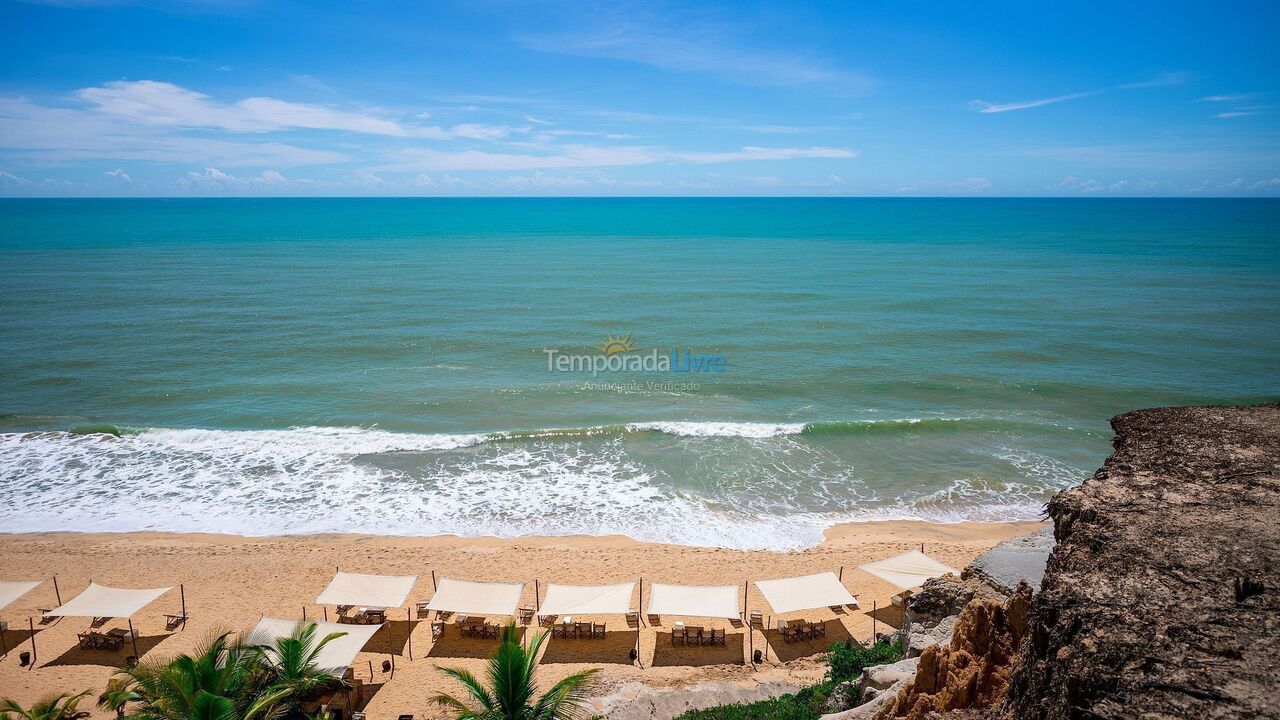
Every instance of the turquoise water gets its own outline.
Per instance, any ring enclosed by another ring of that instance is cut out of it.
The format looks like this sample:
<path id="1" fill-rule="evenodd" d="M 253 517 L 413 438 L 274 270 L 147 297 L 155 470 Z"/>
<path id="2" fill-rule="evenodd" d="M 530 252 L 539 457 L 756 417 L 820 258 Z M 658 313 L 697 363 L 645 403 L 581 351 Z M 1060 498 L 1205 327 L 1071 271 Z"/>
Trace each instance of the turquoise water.
<path id="1" fill-rule="evenodd" d="M 199 530 L 256 534 L 345 530 L 403 534 L 623 533 L 643 539 L 740 547 L 798 548 L 816 542 L 830 523 L 860 518 L 1002 519 L 1035 518 L 1048 495 L 1089 475 L 1109 451 L 1108 417 L 1143 405 L 1274 400 L 1280 393 L 1280 202 L 1262 200 L 561 199 L 0 200 L 0 526 L 7 530 Z M 552 372 L 547 351 L 594 357 L 609 335 L 630 338 L 637 356 L 720 357 L 724 372 Z"/>

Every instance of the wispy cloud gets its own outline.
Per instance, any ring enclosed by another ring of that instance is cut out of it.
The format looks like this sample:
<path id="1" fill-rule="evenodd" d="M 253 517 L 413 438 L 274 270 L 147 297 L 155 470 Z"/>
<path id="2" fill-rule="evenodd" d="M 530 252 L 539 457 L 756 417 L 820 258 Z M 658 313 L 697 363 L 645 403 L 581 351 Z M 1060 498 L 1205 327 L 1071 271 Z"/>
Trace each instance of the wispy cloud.
<path id="1" fill-rule="evenodd" d="M 1046 98 L 1006 103 L 992 103 L 981 100 L 975 100 L 970 103 L 970 107 L 982 113 L 1000 113 L 1035 108 L 1062 102 L 1100 94 L 1105 91 L 1088 91 Z"/>
<path id="2" fill-rule="evenodd" d="M 1147 80 L 1122 84 L 1111 87 L 1030 100 L 1000 103 L 995 103 L 982 100 L 975 100 L 970 103 L 971 108 L 981 113 L 1001 113 L 1036 108 L 1068 101 L 1099 95 L 1116 90 L 1123 90 L 1164 87 L 1182 84 L 1186 81 L 1187 74 L 1172 72 L 1161 74 Z"/>
<path id="3" fill-rule="evenodd" d="M 1267 92 L 1248 92 L 1244 93 L 1221 94 L 1206 96 L 1198 99 L 1197 102 L 1206 102 L 1222 106 L 1226 109 L 1213 114 L 1216 119 L 1231 119 L 1265 114 L 1274 109 L 1275 105 L 1267 103 L 1271 94 Z"/>
<path id="4" fill-rule="evenodd" d="M 859 154 L 855 150 L 828 147 L 782 148 L 744 147 L 738 150 L 721 152 L 683 152 L 643 146 L 601 147 L 582 145 L 556 146 L 552 152 L 530 153 L 494 152 L 470 149 L 458 151 L 412 148 L 400 150 L 393 161 L 377 168 L 384 171 L 524 171 L 645 165 L 663 162 L 705 164 L 765 160 L 788 160 L 808 158 L 852 159 Z"/>
<path id="5" fill-rule="evenodd" d="M 852 93 L 866 92 L 873 83 L 861 73 L 837 68 L 809 53 L 792 49 L 783 50 L 767 48 L 748 39 L 749 31 L 744 25 L 706 13 L 672 7 L 641 9 L 632 8 L 592 12 L 576 29 L 541 34 L 529 33 L 517 35 L 517 41 L 527 48 L 545 52 L 629 61 L 662 69 L 713 75 L 736 83 L 750 85 L 828 85 Z"/>

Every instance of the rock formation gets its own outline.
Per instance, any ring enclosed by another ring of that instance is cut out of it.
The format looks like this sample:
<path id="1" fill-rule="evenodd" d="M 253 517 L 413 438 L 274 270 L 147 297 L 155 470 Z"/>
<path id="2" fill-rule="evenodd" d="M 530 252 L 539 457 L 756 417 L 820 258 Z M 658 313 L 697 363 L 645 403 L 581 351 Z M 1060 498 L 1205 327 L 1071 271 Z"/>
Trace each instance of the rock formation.
<path id="1" fill-rule="evenodd" d="M 1088 481 L 1055 497 L 1048 505 L 1058 540 L 1031 611 L 1027 643 L 1019 657 L 1000 716 L 1022 720 L 1153 718 L 1278 718 L 1280 707 L 1280 404 L 1246 407 L 1183 407 L 1137 411 L 1113 418 L 1115 452 Z"/>
<path id="2" fill-rule="evenodd" d="M 1004 698 L 1011 664 L 1025 634 L 1027 609 L 1032 591 L 1024 582 L 1006 602 L 984 599 L 973 600 L 966 605 L 955 623 L 950 644 L 930 646 L 920 657 L 914 678 L 905 683 L 894 698 L 885 703 L 876 716 L 877 720 L 892 718 L 924 719 L 932 714 L 955 710 L 990 708 Z"/>

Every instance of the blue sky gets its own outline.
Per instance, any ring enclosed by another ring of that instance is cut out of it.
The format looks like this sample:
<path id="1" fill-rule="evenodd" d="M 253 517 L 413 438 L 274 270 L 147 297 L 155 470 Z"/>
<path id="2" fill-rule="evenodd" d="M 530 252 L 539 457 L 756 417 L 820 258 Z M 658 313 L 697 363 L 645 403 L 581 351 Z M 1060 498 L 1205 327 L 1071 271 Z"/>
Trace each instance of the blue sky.
<path id="1" fill-rule="evenodd" d="M 1280 4 L 1272 2 L 1058 3 L 752 3 L 282 2 L 245 0 L 0 2 L 0 195 L 745 195 L 1280 196 Z"/>

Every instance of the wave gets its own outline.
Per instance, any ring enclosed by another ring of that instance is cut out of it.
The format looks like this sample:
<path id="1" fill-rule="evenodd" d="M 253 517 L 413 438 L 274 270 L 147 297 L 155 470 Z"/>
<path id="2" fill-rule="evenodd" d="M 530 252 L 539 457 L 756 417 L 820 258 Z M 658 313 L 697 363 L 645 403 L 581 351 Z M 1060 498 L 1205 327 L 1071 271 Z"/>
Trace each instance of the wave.
<path id="1" fill-rule="evenodd" d="M 1062 427 L 1021 420 L 985 417 L 934 417 L 847 421 L 791 422 L 785 423 L 714 421 L 654 421 L 576 428 L 560 428 L 491 432 L 484 436 L 493 441 L 549 437 L 587 437 L 591 436 L 654 433 L 685 437 L 720 437 L 765 438 L 792 435 L 816 436 L 851 435 L 882 433 L 970 431 L 1008 431 Z"/>
<path id="2" fill-rule="evenodd" d="M 922 488 L 917 480 L 868 485 L 855 459 L 805 438 L 814 433 L 880 432 L 888 428 L 950 427 L 926 419 L 859 423 L 807 423 L 656 422 L 574 429 L 495 433 L 419 434 L 351 427 L 306 427 L 282 430 L 167 429 L 85 424 L 72 431 L 0 433 L 0 527 L 13 532 L 56 530 L 107 531 L 142 530 L 220 532 L 248 535 L 333 532 L 403 535 L 520 535 L 624 534 L 640 540 L 743 549 L 798 550 L 821 542 L 823 529 L 837 522 L 878 519 L 912 519 L 941 521 L 1034 519 L 1048 493 L 1077 482 L 1080 472 L 1054 459 L 986 436 L 976 443 L 964 436 L 958 445 L 981 451 L 1006 481 L 934 476 Z M 649 436 L 683 438 L 675 448 L 628 441 Z"/>

